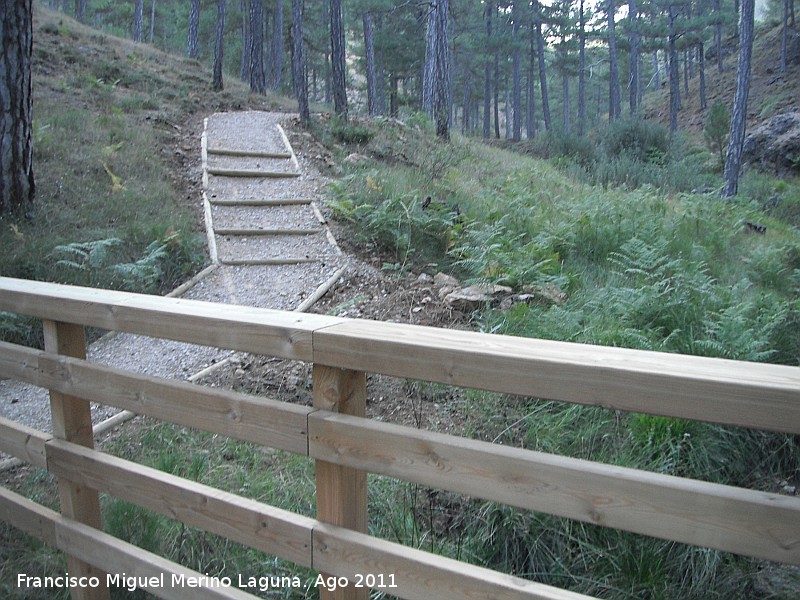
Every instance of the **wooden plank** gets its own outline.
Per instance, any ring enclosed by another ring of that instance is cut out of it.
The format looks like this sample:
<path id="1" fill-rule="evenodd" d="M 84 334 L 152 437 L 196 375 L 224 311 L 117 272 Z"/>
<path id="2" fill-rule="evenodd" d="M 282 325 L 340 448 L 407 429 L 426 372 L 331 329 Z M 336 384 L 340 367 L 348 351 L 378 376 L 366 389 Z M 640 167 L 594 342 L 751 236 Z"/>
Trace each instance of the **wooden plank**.
<path id="1" fill-rule="evenodd" d="M 313 409 L 250 395 L 139 374 L 68 357 L 52 355 L 37 350 L 0 342 L 0 373 L 13 379 L 159 419 L 303 455 L 307 455 L 307 415 Z M 28 442 L 22 433 L 9 436 L 9 443 L 16 447 Z M 34 453 L 40 451 L 38 442 L 32 449 Z"/>
<path id="2" fill-rule="evenodd" d="M 93 427 L 89 402 L 88 401 L 50 389 L 50 400 L 53 437 L 89 448 L 94 448 Z M 61 513 L 65 516 L 96 529 L 102 529 L 102 520 L 98 493 L 86 487 L 66 472 L 59 477 L 58 484 Z M 86 355 L 85 335 L 83 326 L 44 319 L 43 324 L 45 348 L 47 352 L 85 359 Z M 97 577 L 103 580 L 99 587 L 71 587 L 71 600 L 108 600 L 109 594 L 105 581 L 105 574 L 91 564 L 81 560 L 73 554 L 67 553 L 67 563 L 69 572 L 78 577 Z"/>
<path id="3" fill-rule="evenodd" d="M 277 229 L 252 229 L 230 228 L 217 228 L 213 231 L 218 235 L 245 236 L 266 236 L 289 235 L 310 235 L 322 233 L 323 229 L 319 228 L 299 228 Z"/>
<path id="4" fill-rule="evenodd" d="M 55 440 L 47 445 L 48 464 L 50 471 L 59 476 L 66 474 L 87 486 L 133 503 L 189 525 L 214 533 L 304 566 L 311 566 L 311 530 L 314 520 L 156 470 L 69 443 Z"/>
<path id="5" fill-rule="evenodd" d="M 798 434 L 800 430 L 800 368 L 561 342 L 438 329 L 410 325 L 351 320 L 317 332 L 314 337 L 314 361 L 334 366 L 485 390 L 705 421 Z"/>
<path id="6" fill-rule="evenodd" d="M 536 452 L 324 412 L 316 412 L 309 416 L 309 454 L 314 458 L 505 504 L 661 538 L 787 563 L 800 564 L 800 498 L 754 491 Z"/>
<path id="7" fill-rule="evenodd" d="M 299 172 L 268 171 L 264 170 L 233 169 L 214 168 L 210 167 L 206 170 L 210 175 L 228 177 L 255 178 L 292 178 L 301 176 Z"/>
<path id="8" fill-rule="evenodd" d="M 464 600 L 519 600 L 524 599 L 547 600 L 593 600 L 589 597 L 511 576 L 382 540 L 341 528 L 321 524 L 315 527 L 313 535 L 314 569 L 331 572 L 350 578 L 353 586 L 359 581 L 358 575 L 372 574 L 378 582 L 381 578 L 386 586 L 393 583 L 398 587 L 378 589 L 391 596 L 415 600 Z"/>
<path id="9" fill-rule="evenodd" d="M 367 472 L 326 461 L 316 460 L 317 518 L 321 521 L 365 533 L 368 525 L 367 502 Z M 315 364 L 313 368 L 313 404 L 315 408 L 361 417 L 366 416 L 366 375 L 362 372 L 343 370 Z M 320 589 L 320 600 L 368 600 L 369 588 L 342 587 L 334 590 Z"/>
<path id="10" fill-rule="evenodd" d="M 208 200 L 212 205 L 221 206 L 234 206 L 263 207 L 276 206 L 299 205 L 305 205 L 312 204 L 312 199 L 304 198 L 248 199 L 224 199 L 212 198 Z"/>
<path id="11" fill-rule="evenodd" d="M 0 417 L 0 450 L 34 466 L 45 469 L 47 468 L 45 454 L 45 444 L 52 436 L 43 432 L 30 428 L 22 424 Z"/>
<path id="12" fill-rule="evenodd" d="M 229 148 L 215 147 L 209 147 L 207 150 L 208 154 L 228 156 L 261 158 L 284 159 L 291 159 L 291 154 L 287 152 L 274 152 L 254 150 L 246 150 Z"/>
<path id="13" fill-rule="evenodd" d="M 219 579 L 215 580 L 102 532 L 65 519 L 56 520 L 56 545 L 63 550 L 68 550 L 77 554 L 85 561 L 96 565 L 111 574 L 112 578 L 116 575 L 139 578 L 138 580 L 147 584 L 137 586 L 159 598 L 170 600 L 255 600 L 257 597 L 236 588 L 223 586 Z M 233 575 L 231 584 L 236 585 L 237 576 Z"/>
<path id="14" fill-rule="evenodd" d="M 20 495 L 0 487 L 0 518 L 19 529 L 38 538 L 47 544 L 77 555 L 80 559 L 114 575 L 121 574 L 137 578 L 163 578 L 164 586 L 139 586 L 160 598 L 175 600 L 191 600 L 198 598 L 213 600 L 252 600 L 256 598 L 237 589 L 217 587 L 194 587 L 173 585 L 173 573 L 177 578 L 176 583 L 186 582 L 188 578 L 200 578 L 201 574 L 150 553 L 95 529 L 66 518 Z M 104 585 L 108 582 L 103 578 Z"/>
<path id="15" fill-rule="evenodd" d="M 45 319 L 54 319 L 112 330 L 128 332 L 215 347 L 301 360 L 312 360 L 311 333 L 316 328 L 330 325 L 342 319 L 328 316 L 289 312 L 176 298 L 169 298 L 0 277 L 0 309 Z"/>
<path id="16" fill-rule="evenodd" d="M 22 531 L 39 539 L 48 545 L 55 546 L 56 542 L 56 534 L 54 522 L 54 518 L 61 518 L 57 513 L 0 486 L 0 519 Z"/>
<path id="17" fill-rule="evenodd" d="M 274 266 L 313 263 L 322 260 L 321 258 L 297 257 L 287 257 L 283 258 L 255 258 L 233 259 L 224 259 L 220 261 L 221 264 L 229 266 Z"/>

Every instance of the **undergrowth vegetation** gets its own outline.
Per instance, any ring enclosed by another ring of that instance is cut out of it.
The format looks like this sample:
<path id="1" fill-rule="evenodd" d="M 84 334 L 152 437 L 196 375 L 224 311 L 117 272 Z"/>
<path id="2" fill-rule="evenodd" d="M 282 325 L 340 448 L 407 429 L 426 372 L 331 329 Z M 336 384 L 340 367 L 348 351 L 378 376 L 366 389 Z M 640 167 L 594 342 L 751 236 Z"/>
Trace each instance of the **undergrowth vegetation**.
<path id="1" fill-rule="evenodd" d="M 431 136 L 422 118 L 413 117 L 407 123 L 383 122 L 356 149 L 371 159 L 348 168 L 332 187 L 328 204 L 337 216 L 353 223 L 353 233 L 367 249 L 383 255 L 388 270 L 449 270 L 470 282 L 500 283 L 521 291 L 528 286 L 554 285 L 569 297 L 565 305 L 517 305 L 508 311 L 487 307 L 473 314 L 475 326 L 484 331 L 585 343 L 793 365 L 800 361 L 800 239 L 794 212 L 800 185 L 751 172 L 745 176 L 741 195 L 730 203 L 718 199 L 717 158 L 688 140 L 673 139 L 657 124 L 625 119 L 588 140 L 555 134 L 524 144 L 522 151 L 551 159 L 547 162 L 458 139 L 445 146 Z M 559 586 L 607 598 L 676 598 L 791 597 L 799 578 L 763 578 L 761 564 L 724 553 L 676 544 L 494 505 L 451 498 L 418 499 L 416 487 L 399 484 L 398 496 L 417 508 L 391 516 L 390 532 L 399 539 Z M 477 414 L 462 434 L 547 452 L 708 481 L 774 491 L 800 478 L 800 445 L 795 437 L 655 416 L 622 413 L 532 399 L 523 401 L 474 392 L 464 412 Z M 444 515 L 450 515 L 447 531 L 436 530 Z"/>

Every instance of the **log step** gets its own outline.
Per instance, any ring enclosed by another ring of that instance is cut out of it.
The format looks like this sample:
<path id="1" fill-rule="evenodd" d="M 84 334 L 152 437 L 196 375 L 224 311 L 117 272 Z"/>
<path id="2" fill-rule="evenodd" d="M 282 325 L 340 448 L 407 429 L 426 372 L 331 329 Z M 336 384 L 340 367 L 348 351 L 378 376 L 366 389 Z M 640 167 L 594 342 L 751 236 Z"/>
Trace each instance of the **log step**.
<path id="1" fill-rule="evenodd" d="M 213 229 L 217 235 L 250 236 L 267 236 L 290 235 L 310 235 L 322 233 L 323 229 L 319 228 L 303 228 L 281 229 L 247 229 L 225 228 Z"/>
<path id="2" fill-rule="evenodd" d="M 274 206 L 299 205 L 308 205 L 312 203 L 312 199 L 296 199 L 298 198 L 286 199 L 222 199 L 210 198 L 209 202 L 214 205 L 219 206 Z"/>
<path id="3" fill-rule="evenodd" d="M 269 171 L 241 169 L 207 168 L 208 174 L 217 176 L 232 177 L 255 178 L 286 178 L 299 177 L 301 173 L 297 172 Z"/>
<path id="4" fill-rule="evenodd" d="M 207 154 L 241 157 L 268 158 L 283 159 L 291 159 L 291 154 L 284 152 L 254 151 L 256 150 L 241 150 L 226 148 L 207 148 Z"/>
<path id="5" fill-rule="evenodd" d="M 220 264 L 227 266 L 264 266 L 262 265 L 272 266 L 301 264 L 317 262 L 322 260 L 321 258 L 311 257 L 288 257 L 282 258 L 255 258 L 233 259 L 221 259 Z"/>

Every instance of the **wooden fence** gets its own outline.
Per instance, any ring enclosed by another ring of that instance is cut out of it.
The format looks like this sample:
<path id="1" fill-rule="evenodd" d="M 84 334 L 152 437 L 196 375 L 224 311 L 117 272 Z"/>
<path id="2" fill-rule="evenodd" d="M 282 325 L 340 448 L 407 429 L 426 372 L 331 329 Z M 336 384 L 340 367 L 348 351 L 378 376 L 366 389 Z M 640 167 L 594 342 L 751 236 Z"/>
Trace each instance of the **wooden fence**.
<path id="1" fill-rule="evenodd" d="M 365 419 L 366 372 L 588 405 L 800 434 L 800 368 L 748 363 L 301 314 L 0 278 L 0 310 L 41 318 L 45 327 L 45 351 L 0 343 L 0 375 L 50 389 L 54 433 L 46 434 L 7 420 L 0 420 L 0 449 L 58 476 L 61 511 L 60 515 L 0 487 L 0 517 L 66 552 L 71 576 L 98 577 L 99 587 L 73 586 L 73 598 L 107 598 L 104 573 L 187 578 L 199 575 L 102 532 L 98 493 L 103 492 L 325 574 L 349 578 L 351 586 L 322 595 L 331 598 L 367 598 L 368 589 L 353 587 L 366 574 L 377 578 L 364 583 L 395 585 L 385 592 L 402 598 L 539 599 L 577 599 L 583 596 L 431 554 L 367 535 L 366 473 L 375 473 L 492 501 L 646 535 L 787 563 L 800 564 L 800 499 L 507 447 Z M 88 401 L 311 457 L 316 460 L 317 519 L 307 518 L 93 450 Z M 313 407 L 305 407 L 101 366 L 85 360 L 84 325 L 313 363 Z M 147 591 L 164 598 L 253 598 L 240 590 L 223 586 L 159 586 L 156 579 Z"/>

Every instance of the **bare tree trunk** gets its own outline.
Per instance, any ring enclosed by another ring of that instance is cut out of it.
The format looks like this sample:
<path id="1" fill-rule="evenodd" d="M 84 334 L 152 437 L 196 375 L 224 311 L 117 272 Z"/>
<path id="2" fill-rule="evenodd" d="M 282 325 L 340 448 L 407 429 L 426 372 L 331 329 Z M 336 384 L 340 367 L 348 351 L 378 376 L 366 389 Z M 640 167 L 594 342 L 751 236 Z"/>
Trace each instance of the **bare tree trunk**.
<path id="1" fill-rule="evenodd" d="M 273 46 L 273 78 L 271 83 L 274 90 L 279 90 L 282 82 L 283 60 L 283 31 L 284 27 L 283 12 L 283 0 L 277 0 L 273 25 L 273 38 L 272 42 Z M 305 62 L 305 49 L 302 56 Z"/>
<path id="2" fill-rule="evenodd" d="M 156 0 L 152 0 L 151 3 L 150 26 L 149 39 L 149 43 L 152 45 L 154 41 L 155 13 L 156 7 Z"/>
<path id="3" fill-rule="evenodd" d="M 85 11 L 87 7 L 88 0 L 75 0 L 75 14 L 77 21 L 84 22 L 85 15 Z"/>
<path id="4" fill-rule="evenodd" d="M 0 214 L 12 211 L 27 212 L 34 198 L 35 192 L 32 153 L 32 94 L 31 71 L 32 37 L 32 0 L 17 0 L 13 2 L 3 2 L 0 6 L 0 39 L 2 43 L 2 53 L 0 57 Z"/>
<path id="5" fill-rule="evenodd" d="M 436 9 L 433 7 L 429 9 L 426 31 L 426 40 L 425 59 L 423 67 L 422 108 L 427 115 L 433 116 L 433 108 L 435 92 L 436 74 L 436 53 L 437 45 L 436 36 L 437 32 L 436 25 Z"/>
<path id="6" fill-rule="evenodd" d="M 251 41 L 250 64 L 249 68 L 250 76 L 250 88 L 252 92 L 259 94 L 266 94 L 266 85 L 264 75 L 263 20 L 263 0 L 250 0 L 250 35 Z"/>
<path id="7" fill-rule="evenodd" d="M 621 104 L 619 74 L 616 46 L 615 19 L 616 6 L 614 0 L 609 0 L 608 11 L 608 34 L 609 56 L 609 121 L 616 120 L 621 114 Z"/>
<path id="8" fill-rule="evenodd" d="M 386 114 L 385 76 L 383 56 L 383 44 L 379 43 L 377 47 L 376 56 L 377 84 L 379 108 L 379 114 Z M 383 21 L 382 16 L 379 12 L 376 18 L 377 26 L 379 34 L 378 36 L 379 42 L 382 40 L 383 26 Z"/>
<path id="9" fill-rule="evenodd" d="M 197 58 L 198 54 L 198 42 L 200 15 L 200 0 L 192 0 L 190 6 L 188 30 L 188 40 L 187 44 L 188 50 L 188 56 L 191 58 Z"/>
<path id="10" fill-rule="evenodd" d="M 132 30 L 133 36 L 133 40 L 136 42 L 143 42 L 143 0 L 136 0 L 135 6 L 133 26 Z"/>
<path id="11" fill-rule="evenodd" d="M 529 40 L 529 66 L 527 86 L 527 105 L 526 134 L 528 139 L 534 139 L 536 132 L 535 90 L 536 61 L 535 42 L 535 31 L 533 26 L 531 26 Z"/>
<path id="12" fill-rule="evenodd" d="M 483 126 L 483 138 L 489 138 L 491 134 L 491 57 L 487 51 L 484 69 L 484 103 Z M 494 10 L 493 2 L 489 0 L 486 4 L 484 12 L 484 16 L 486 21 L 486 48 L 488 50 L 491 39 L 492 31 L 492 18 Z"/>
<path id="13" fill-rule="evenodd" d="M 639 92 L 639 43 L 638 20 L 638 8 L 636 4 L 636 0 L 629 0 L 629 19 L 631 23 L 631 29 L 629 35 L 630 50 L 629 73 L 629 105 L 630 113 L 634 114 L 638 106 Z"/>
<path id="14" fill-rule="evenodd" d="M 240 69 L 240 79 L 245 82 L 249 82 L 250 74 L 250 69 L 251 39 L 249 25 L 249 14 L 247 0 L 240 0 L 240 8 L 242 16 L 242 51 Z"/>
<path id="15" fill-rule="evenodd" d="M 562 74 L 562 85 L 563 107 L 563 129 L 565 134 L 571 133 L 571 116 L 570 97 L 569 74 L 566 68 L 565 68 Z M 566 55 L 566 50 L 564 52 Z"/>
<path id="16" fill-rule="evenodd" d="M 375 65 L 375 54 L 372 16 L 369 12 L 365 12 L 362 16 L 365 48 L 368 109 L 368 114 L 373 117 L 378 113 L 377 98 L 377 89 Z"/>
<path id="17" fill-rule="evenodd" d="M 742 9 L 736 89 L 731 121 L 731 129 L 725 161 L 724 174 L 723 198 L 728 198 L 738 193 L 738 181 L 746 128 L 747 105 L 749 89 L 752 50 L 754 31 L 754 0 L 743 0 Z"/>
<path id="18" fill-rule="evenodd" d="M 677 34 L 675 28 L 675 20 L 674 7 L 670 4 L 668 8 L 669 24 L 669 75 L 670 97 L 670 131 L 673 133 L 677 131 L 677 115 L 680 105 L 680 80 L 676 42 Z"/>
<path id="19" fill-rule="evenodd" d="M 784 0 L 783 5 L 783 21 L 781 42 L 780 61 L 780 73 L 786 73 L 787 69 L 787 47 L 789 23 L 789 0 Z"/>
<path id="20" fill-rule="evenodd" d="M 303 126 L 307 126 L 310 121 L 310 116 L 308 100 L 305 56 L 303 38 L 303 27 L 302 0 L 292 0 L 293 28 L 293 76 L 295 84 L 295 91 L 297 98 L 300 118 Z"/>
<path id="21" fill-rule="evenodd" d="M 714 0 L 714 13 L 716 21 L 715 26 L 714 40 L 717 59 L 717 69 L 719 73 L 722 73 L 724 68 L 722 50 L 722 25 L 721 2 L 720 0 Z"/>
<path id="22" fill-rule="evenodd" d="M 704 45 L 701 39 L 698 49 L 699 61 L 699 67 L 698 65 L 700 83 L 699 88 L 701 110 L 706 110 L 707 106 L 705 71 Z"/>
<path id="23" fill-rule="evenodd" d="M 333 77 L 333 92 L 335 113 L 347 119 L 348 108 L 347 104 L 346 85 L 345 42 L 342 9 L 342 0 L 331 0 L 330 5 L 331 33 L 331 54 Z"/>
<path id="24" fill-rule="evenodd" d="M 578 83 L 578 135 L 582 137 L 585 133 L 586 111 L 586 87 L 585 83 L 586 79 L 585 74 L 586 67 L 585 56 L 586 37 L 585 26 L 584 0 L 580 0 L 579 15 L 579 60 Z"/>
<path id="25" fill-rule="evenodd" d="M 224 35 L 226 8 L 227 0 L 217 0 L 217 17 L 215 35 L 215 47 L 213 77 L 213 90 L 218 91 L 223 90 L 223 65 Z"/>
<path id="26" fill-rule="evenodd" d="M 537 39 L 537 49 L 539 68 L 539 73 L 542 103 L 542 108 L 546 131 L 551 131 L 551 119 L 547 87 L 547 80 L 545 60 L 544 39 L 542 33 L 542 27 L 540 10 L 541 10 L 538 0 L 534 0 L 534 6 L 533 6 Z"/>
<path id="27" fill-rule="evenodd" d="M 448 20 L 449 0 L 437 0 L 435 13 L 436 17 L 436 41 L 435 64 L 436 80 L 434 100 L 434 116 L 437 136 L 448 141 L 450 137 L 450 72 L 448 56 Z"/>
<path id="28" fill-rule="evenodd" d="M 519 34 L 520 23 L 519 4 L 520 0 L 515 0 L 512 9 L 513 26 L 512 33 L 514 44 L 512 56 L 513 70 L 512 74 L 513 100 L 513 122 L 512 139 L 519 142 L 521 138 L 521 117 L 522 113 L 521 106 L 521 52 L 518 38 Z"/>

